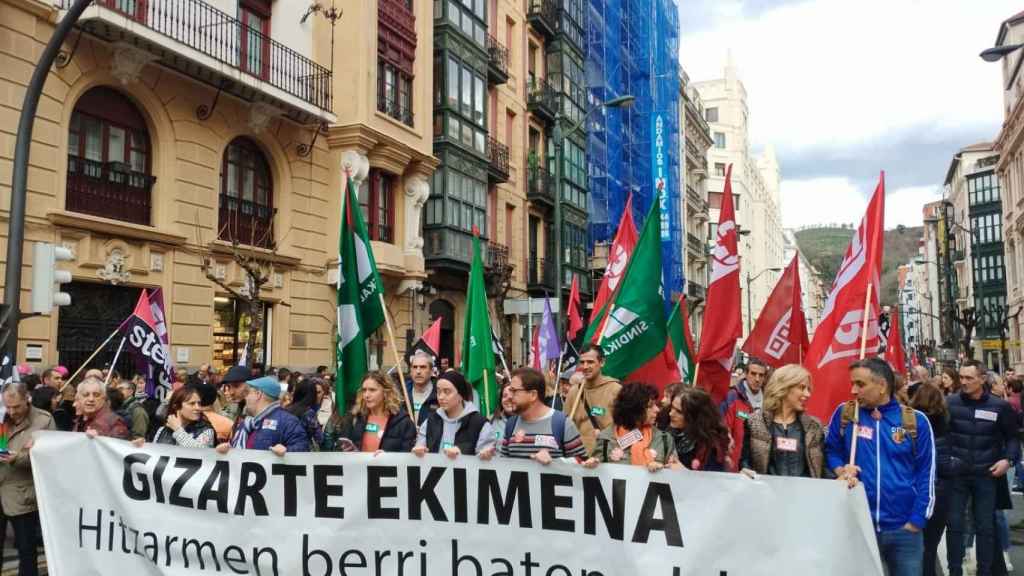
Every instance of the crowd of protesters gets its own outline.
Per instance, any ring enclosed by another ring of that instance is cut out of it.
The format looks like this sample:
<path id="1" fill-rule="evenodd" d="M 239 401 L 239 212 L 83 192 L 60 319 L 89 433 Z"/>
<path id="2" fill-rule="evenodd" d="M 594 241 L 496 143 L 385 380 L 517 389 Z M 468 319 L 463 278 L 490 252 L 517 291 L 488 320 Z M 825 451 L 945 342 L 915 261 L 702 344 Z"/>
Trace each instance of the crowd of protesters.
<path id="1" fill-rule="evenodd" d="M 33 430 L 56 429 L 129 440 L 141 447 L 147 442 L 197 448 L 268 450 L 280 456 L 290 452 L 396 452 L 482 458 L 525 458 L 545 465 L 560 459 L 590 468 L 612 464 L 633 465 L 661 474 L 681 469 L 717 472 L 832 479 L 865 489 L 882 559 L 890 576 L 940 574 L 938 549 L 944 538 L 949 575 L 960 576 L 967 569 L 981 576 L 1004 573 L 1009 567 L 1007 526 L 1002 510 L 1009 507 L 1008 471 L 1015 470 L 1014 491 L 1024 492 L 1019 439 L 1022 383 L 1012 373 L 1001 379 L 975 360 L 932 374 L 916 365 L 905 379 L 880 358 L 857 361 L 850 368 L 851 401 L 838 405 L 825 424 L 804 411 L 815 387 L 809 372 L 798 364 L 772 369 L 754 357 L 739 369 L 724 402 L 717 406 L 707 392 L 678 382 L 660 389 L 643 382 L 621 382 L 603 373 L 604 353 L 597 345 L 582 349 L 576 371 L 558 375 L 521 367 L 498 377 L 500 403 L 491 414 L 482 414 L 477 393 L 460 372 L 435 366 L 433 357 L 418 351 L 409 358 L 409 377 L 403 384 L 380 372 L 367 373 L 352 404 L 335 411 L 334 384 L 323 365 L 314 373 L 234 366 L 219 375 L 206 364 L 191 374 L 180 369 L 163 401 L 147 393 L 145 376 L 93 369 L 72 384 L 62 366 L 28 375 L 3 390 L 6 417 L 1 426 L 6 450 L 0 450 L 0 501 L 3 523 L 12 523 L 23 576 L 34 574 L 38 524 L 28 453 Z"/>

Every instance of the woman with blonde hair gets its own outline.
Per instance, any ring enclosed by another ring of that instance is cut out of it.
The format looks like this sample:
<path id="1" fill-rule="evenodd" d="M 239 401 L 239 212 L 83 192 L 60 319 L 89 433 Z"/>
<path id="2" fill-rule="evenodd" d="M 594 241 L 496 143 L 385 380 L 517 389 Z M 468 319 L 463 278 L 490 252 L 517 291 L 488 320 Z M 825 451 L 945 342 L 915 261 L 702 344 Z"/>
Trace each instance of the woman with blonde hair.
<path id="1" fill-rule="evenodd" d="M 350 414 L 342 417 L 335 413 L 329 420 L 324 433 L 322 451 L 351 451 L 374 452 L 409 452 L 416 440 L 416 427 L 402 409 L 397 390 L 382 373 L 374 371 L 365 376 Z"/>
<path id="2" fill-rule="evenodd" d="M 791 364 L 779 368 L 774 371 L 765 388 L 762 408 L 754 412 L 747 421 L 741 461 L 744 475 L 752 476 L 756 473 L 771 475 L 821 478 L 824 467 L 824 429 L 819 420 L 805 413 L 806 403 L 811 393 L 811 382 L 810 373 L 800 365 Z"/>

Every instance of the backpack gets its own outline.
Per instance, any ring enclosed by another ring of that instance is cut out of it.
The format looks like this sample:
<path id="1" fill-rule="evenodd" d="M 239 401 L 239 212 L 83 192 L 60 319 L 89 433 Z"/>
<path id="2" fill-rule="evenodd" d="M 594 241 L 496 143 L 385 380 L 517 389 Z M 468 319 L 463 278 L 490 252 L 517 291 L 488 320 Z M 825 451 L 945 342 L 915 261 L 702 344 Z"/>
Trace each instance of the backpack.
<path id="1" fill-rule="evenodd" d="M 552 416 L 552 433 L 558 443 L 560 449 L 565 455 L 565 445 L 564 440 L 567 417 L 565 413 L 554 409 Z M 505 431 L 503 441 L 506 441 L 514 435 L 515 431 L 515 427 L 519 419 L 519 415 L 515 415 L 506 421 Z"/>
<path id="2" fill-rule="evenodd" d="M 915 411 L 912 407 L 902 404 L 900 404 L 902 427 L 910 438 L 913 454 L 916 458 L 917 422 Z M 856 415 L 857 405 L 856 401 L 851 400 L 844 403 L 841 413 L 841 419 L 840 438 L 845 437 L 845 433 L 848 426 L 856 420 Z"/>
<path id="3" fill-rule="evenodd" d="M 125 425 L 130 432 L 132 428 L 132 420 L 130 412 L 130 409 L 120 408 L 113 413 L 120 418 Z"/>

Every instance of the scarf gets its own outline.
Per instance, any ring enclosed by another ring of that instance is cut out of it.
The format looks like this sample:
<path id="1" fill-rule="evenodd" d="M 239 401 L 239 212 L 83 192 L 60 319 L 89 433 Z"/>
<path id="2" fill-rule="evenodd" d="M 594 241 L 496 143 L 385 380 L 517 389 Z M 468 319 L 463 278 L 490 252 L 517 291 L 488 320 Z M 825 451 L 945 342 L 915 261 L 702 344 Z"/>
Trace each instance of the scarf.
<path id="1" fill-rule="evenodd" d="M 656 456 L 652 456 L 648 450 L 653 437 L 653 430 L 651 426 L 646 426 L 640 429 L 642 435 L 642 439 L 637 441 L 628 448 L 630 457 L 631 464 L 641 466 L 645 466 L 650 462 L 656 459 Z M 615 429 L 616 438 L 623 437 L 632 431 L 618 426 Z"/>
<path id="2" fill-rule="evenodd" d="M 689 436 L 684 430 L 678 430 L 674 428 L 668 428 L 668 432 L 672 436 L 677 456 L 681 461 L 684 455 L 692 452 L 696 447 L 696 441 Z M 688 466 L 689 462 L 684 464 Z"/>
<path id="3" fill-rule="evenodd" d="M 243 449 L 247 448 L 247 442 L 249 435 L 258 430 L 264 418 L 273 410 L 279 407 L 279 402 L 274 402 L 255 416 L 246 416 L 242 423 L 237 429 L 231 443 L 231 447 Z"/>

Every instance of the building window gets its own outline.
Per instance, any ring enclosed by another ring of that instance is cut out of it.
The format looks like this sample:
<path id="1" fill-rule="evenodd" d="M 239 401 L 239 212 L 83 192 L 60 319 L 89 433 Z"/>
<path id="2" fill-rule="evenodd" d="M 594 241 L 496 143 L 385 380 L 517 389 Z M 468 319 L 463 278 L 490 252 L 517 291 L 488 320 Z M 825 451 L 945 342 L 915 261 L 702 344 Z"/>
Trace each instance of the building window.
<path id="1" fill-rule="evenodd" d="M 726 174 L 726 163 L 715 163 L 714 167 L 715 171 L 715 175 L 719 177 L 724 177 Z"/>
<path id="2" fill-rule="evenodd" d="M 272 308 L 264 303 L 262 324 L 253 343 L 249 342 L 251 318 L 246 304 L 233 298 L 218 296 L 214 298 L 214 314 L 212 360 L 213 367 L 219 370 L 234 366 L 245 352 L 251 365 L 258 362 L 265 363 L 271 357 L 266 347 L 269 342 L 268 329 Z"/>
<path id="3" fill-rule="evenodd" d="M 270 32 L 271 12 L 269 0 L 240 0 L 239 7 L 239 19 L 242 23 L 240 43 L 240 62 L 243 70 L 262 79 L 267 79 L 269 75 L 270 49 Z"/>
<path id="4" fill-rule="evenodd" d="M 485 107 L 486 85 L 485 76 L 454 56 L 449 54 L 445 62 L 445 89 L 444 108 L 436 111 L 442 121 L 447 124 L 447 128 L 440 132 L 443 137 L 481 155 L 486 155 L 486 111 Z"/>
<path id="5" fill-rule="evenodd" d="M 434 172 L 434 185 L 431 190 L 436 194 L 427 201 L 424 218 L 425 225 L 439 226 L 444 225 L 470 233 L 476 225 L 482 237 L 488 238 L 487 215 L 487 184 L 449 167 L 444 167 Z"/>
<path id="6" fill-rule="evenodd" d="M 445 6 L 446 20 L 451 29 L 459 31 L 469 39 L 482 47 L 486 48 L 487 30 L 485 0 L 442 0 Z M 437 17 L 438 11 L 435 4 L 435 18 Z"/>
<path id="7" fill-rule="evenodd" d="M 708 108 L 705 111 L 705 120 L 710 123 L 719 122 L 718 107 Z"/>
<path id="8" fill-rule="evenodd" d="M 394 201 L 395 177 L 391 174 L 374 168 L 370 170 L 368 178 L 362 182 L 359 191 L 359 201 L 370 239 L 390 243 L 394 242 L 393 232 L 394 228 Z"/>
<path id="9" fill-rule="evenodd" d="M 139 22 L 146 22 L 147 0 L 99 0 L 98 4 L 124 14 L 130 18 Z"/>
<path id="10" fill-rule="evenodd" d="M 378 110 L 400 121 L 409 126 L 413 126 L 412 99 L 412 88 L 413 80 L 410 75 L 380 58 L 378 62 Z"/>
<path id="11" fill-rule="evenodd" d="M 715 148 L 720 149 L 726 149 L 726 135 L 721 132 L 714 132 L 714 144 Z"/>
<path id="12" fill-rule="evenodd" d="M 151 190 L 155 180 L 150 173 L 150 141 L 146 122 L 136 106 L 121 93 L 106 87 L 97 87 L 86 92 L 77 102 L 71 118 L 69 133 L 66 210 L 146 225 L 150 224 L 151 202 Z"/>
<path id="13" fill-rule="evenodd" d="M 226 241 L 266 248 L 273 247 L 273 198 L 272 181 L 269 165 L 261 149 L 250 139 L 241 136 L 230 143 L 224 153 L 222 171 L 222 187 L 219 200 L 219 238 Z"/>

